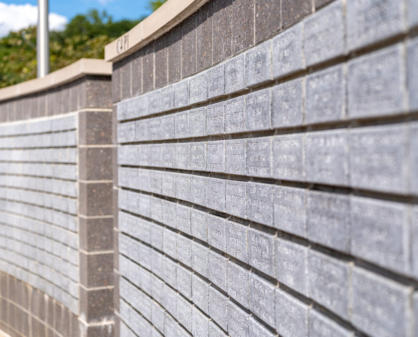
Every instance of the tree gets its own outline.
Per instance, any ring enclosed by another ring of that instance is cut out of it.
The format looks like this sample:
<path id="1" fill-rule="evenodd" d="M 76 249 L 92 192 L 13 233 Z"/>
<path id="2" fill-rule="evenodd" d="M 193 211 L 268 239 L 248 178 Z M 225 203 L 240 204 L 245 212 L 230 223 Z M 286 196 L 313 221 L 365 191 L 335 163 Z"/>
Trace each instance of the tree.
<path id="1" fill-rule="evenodd" d="M 166 0 L 154 0 L 150 2 L 150 6 L 152 11 L 154 11 L 158 9 L 162 4 L 166 2 Z"/>

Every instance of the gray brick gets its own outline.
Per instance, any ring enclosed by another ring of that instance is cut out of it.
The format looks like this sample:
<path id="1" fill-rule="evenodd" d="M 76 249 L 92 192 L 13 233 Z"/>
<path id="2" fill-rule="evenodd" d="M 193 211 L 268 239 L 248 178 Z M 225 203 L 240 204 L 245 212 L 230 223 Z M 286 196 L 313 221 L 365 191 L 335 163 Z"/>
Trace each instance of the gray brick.
<path id="1" fill-rule="evenodd" d="M 225 330 L 227 330 L 228 322 L 228 298 L 213 288 L 209 288 L 209 316 Z"/>
<path id="2" fill-rule="evenodd" d="M 208 319 L 195 308 L 193 308 L 193 319 L 192 317 L 193 322 L 192 333 L 193 331 L 193 336 L 200 337 L 208 337 L 209 321 Z"/>
<path id="3" fill-rule="evenodd" d="M 206 135 L 206 108 L 197 108 L 189 111 L 189 127 L 190 133 L 189 131 L 190 136 L 195 137 L 201 137 Z"/>
<path id="4" fill-rule="evenodd" d="M 310 297 L 342 317 L 347 318 L 348 314 L 349 277 L 349 269 L 348 264 L 316 252 L 310 251 L 308 257 L 308 293 Z"/>
<path id="5" fill-rule="evenodd" d="M 180 262 L 186 265 L 191 267 L 192 265 L 192 254 L 191 247 L 192 241 L 188 238 L 180 234 L 177 234 L 177 257 Z"/>
<path id="6" fill-rule="evenodd" d="M 225 169 L 226 173 L 241 175 L 246 175 L 246 140 L 226 140 L 225 143 L 225 157 L 226 165 Z"/>
<path id="7" fill-rule="evenodd" d="M 225 91 L 225 69 L 224 64 L 220 64 L 208 70 L 207 74 L 208 78 L 208 99 L 224 95 Z"/>
<path id="8" fill-rule="evenodd" d="M 177 316 L 178 320 L 184 327 L 190 331 L 192 330 L 192 321 L 193 323 L 192 312 L 193 308 L 191 304 L 190 304 L 180 296 L 177 296 Z"/>
<path id="9" fill-rule="evenodd" d="M 305 119 L 306 123 L 315 123 L 341 120 L 345 118 L 345 103 L 346 99 L 345 94 L 345 77 L 343 69 L 343 66 L 336 66 L 308 76 L 306 82 Z"/>
<path id="10" fill-rule="evenodd" d="M 304 337 L 308 335 L 308 306 L 279 289 L 276 289 L 275 305 L 276 307 L 276 328 L 278 332 L 281 336 Z"/>
<path id="11" fill-rule="evenodd" d="M 129 122 L 127 123 L 119 124 L 118 127 L 118 143 L 131 142 L 135 140 L 135 122 Z"/>
<path id="12" fill-rule="evenodd" d="M 414 26 L 418 24 L 418 1 L 416 0 L 408 0 L 408 7 L 407 13 L 408 11 L 408 17 L 409 25 L 410 27 Z"/>
<path id="13" fill-rule="evenodd" d="M 206 202 L 206 206 L 215 210 L 221 211 L 225 211 L 225 180 L 221 179 L 207 179 Z"/>
<path id="14" fill-rule="evenodd" d="M 205 247 L 193 241 L 192 246 L 192 266 L 195 271 L 206 277 L 208 276 L 208 249 Z"/>
<path id="15" fill-rule="evenodd" d="M 226 181 L 226 206 L 225 208 L 227 213 L 243 218 L 246 218 L 246 183 L 238 181 Z"/>
<path id="16" fill-rule="evenodd" d="M 409 97 L 409 106 L 410 110 L 418 110 L 418 96 L 414 93 L 418 92 L 418 72 L 417 68 L 418 60 L 418 38 L 416 38 L 407 42 L 407 84 Z M 415 1 L 416 5 L 416 13 L 418 13 L 418 1 Z M 418 14 L 416 14 L 417 18 L 417 24 L 418 22 Z"/>
<path id="17" fill-rule="evenodd" d="M 188 112 L 180 112 L 182 113 L 175 114 L 175 137 L 178 138 L 184 138 L 188 137 L 190 133 L 189 124 L 189 118 L 188 120 L 189 115 Z"/>
<path id="18" fill-rule="evenodd" d="M 189 103 L 192 104 L 200 102 L 207 100 L 208 94 L 208 83 L 207 72 L 203 72 L 190 78 L 189 83 L 190 98 Z"/>
<path id="19" fill-rule="evenodd" d="M 226 249 L 226 228 L 225 221 L 223 218 L 209 214 L 208 214 L 206 218 L 206 222 L 208 227 L 208 244 L 220 250 L 225 251 Z"/>
<path id="20" fill-rule="evenodd" d="M 227 277 L 227 291 L 230 297 L 245 307 L 249 307 L 250 287 L 250 272 L 231 261 L 228 262 Z"/>
<path id="21" fill-rule="evenodd" d="M 207 242 L 208 240 L 208 231 L 207 218 L 206 213 L 199 211 L 193 209 L 191 212 L 191 231 L 193 236 L 203 241 Z"/>
<path id="22" fill-rule="evenodd" d="M 187 270 L 179 265 L 177 265 L 177 279 L 178 291 L 186 297 L 186 298 L 191 299 L 192 297 L 192 273 Z"/>
<path id="23" fill-rule="evenodd" d="M 225 142 L 223 141 L 215 141 L 211 142 L 207 142 L 207 169 L 208 171 L 219 172 L 224 172 L 225 170 Z"/>
<path id="24" fill-rule="evenodd" d="M 259 231 L 252 229 L 251 228 L 248 232 L 249 259 L 249 264 L 254 267 L 263 272 L 269 275 L 274 276 L 274 264 L 273 266 L 274 258 L 274 237 L 271 235 L 265 234 Z"/>
<path id="25" fill-rule="evenodd" d="M 192 176 L 191 178 L 190 187 L 190 201 L 196 204 L 204 205 L 206 201 L 207 179 L 208 178 L 196 176 Z"/>
<path id="26" fill-rule="evenodd" d="M 341 195 L 333 193 L 317 192 L 309 191 L 307 201 L 307 231 L 309 239 L 335 249 L 347 252 L 349 251 L 351 227 L 350 218 L 350 198 L 346 195 Z"/>
<path id="27" fill-rule="evenodd" d="M 221 103 L 213 104 L 208 106 L 207 109 L 207 119 L 206 123 L 207 127 L 207 134 L 209 135 L 222 134 L 224 133 L 224 104 L 222 101 Z"/>
<path id="28" fill-rule="evenodd" d="M 229 301 L 228 308 L 228 330 L 229 336 L 234 337 L 249 337 L 249 315 L 243 311 L 237 306 Z"/>
<path id="29" fill-rule="evenodd" d="M 260 130 L 269 129 L 271 126 L 271 93 L 270 89 L 264 89 L 248 94 L 246 97 L 246 126 L 247 130 Z"/>
<path id="30" fill-rule="evenodd" d="M 316 132 L 308 134 L 307 137 L 305 147 L 306 160 L 305 164 L 306 166 L 305 170 L 307 174 L 307 179 L 313 182 L 334 184 L 343 185 L 348 185 L 348 180 L 349 174 L 348 167 L 348 146 L 347 135 L 345 131 L 328 131 L 326 132 Z"/>
<path id="31" fill-rule="evenodd" d="M 247 86 L 250 86 L 262 83 L 271 79 L 272 78 L 271 69 L 271 41 L 267 41 L 249 50 L 245 54 L 245 82 Z"/>
<path id="32" fill-rule="evenodd" d="M 271 146 L 272 138 L 268 137 L 268 138 L 263 137 L 257 139 L 247 140 L 246 145 L 247 174 L 252 176 L 271 177 Z"/>
<path id="33" fill-rule="evenodd" d="M 407 171 L 408 165 L 406 161 L 408 156 L 407 131 L 406 126 L 388 126 L 363 128 L 350 132 L 350 152 L 351 186 L 382 191 L 399 192 L 405 192 L 408 190 Z"/>
<path id="34" fill-rule="evenodd" d="M 303 294 L 307 294 L 307 261 L 308 251 L 307 247 L 297 244 L 296 243 L 278 238 L 276 241 L 276 273 L 278 281 L 295 290 Z"/>
<path id="35" fill-rule="evenodd" d="M 187 234 L 191 234 L 191 229 L 190 212 L 191 208 L 183 205 L 177 204 L 176 211 L 176 228 L 182 232 Z"/>
<path id="36" fill-rule="evenodd" d="M 304 23 L 304 49 L 306 62 L 307 66 L 322 62 L 341 55 L 345 53 L 345 35 L 343 11 L 343 1 L 337 0 L 337 1 L 321 10 L 306 19 Z"/>
<path id="37" fill-rule="evenodd" d="M 303 121 L 303 83 L 304 79 L 296 79 L 294 80 L 280 84 L 272 88 L 272 126 L 276 128 L 302 125 Z"/>
<path id="38" fill-rule="evenodd" d="M 259 323 L 253 318 L 251 318 L 249 324 L 249 335 L 252 337 L 271 337 L 276 336 L 268 330 Z"/>
<path id="39" fill-rule="evenodd" d="M 189 168 L 194 170 L 198 170 L 201 171 L 206 169 L 206 144 L 204 143 L 191 143 L 190 148 L 190 159 Z"/>
<path id="40" fill-rule="evenodd" d="M 272 58 L 273 70 L 273 75 L 275 78 L 284 76 L 293 72 L 304 68 L 303 47 L 303 40 L 302 42 L 303 35 L 302 22 L 286 30 L 273 39 L 273 54 Z"/>
<path id="41" fill-rule="evenodd" d="M 245 110 L 245 106 L 244 95 L 239 97 L 228 100 L 225 104 L 225 131 L 228 133 L 232 133 L 241 132 L 246 130 Z"/>
<path id="42" fill-rule="evenodd" d="M 348 66 L 348 116 L 352 118 L 357 118 L 404 113 L 406 108 L 404 95 L 405 89 L 405 69 L 404 69 L 402 45 L 395 45 L 380 51 L 361 57 L 350 62 Z M 387 1 L 383 0 L 382 3 Z"/>
<path id="43" fill-rule="evenodd" d="M 418 322 L 418 295 L 416 292 L 413 297 L 413 312 L 414 318 L 413 316 L 414 324 L 414 333 L 416 333 L 412 336 L 417 337 L 418 335 L 418 330 L 417 323 L 414 322 Z"/>
<path id="44" fill-rule="evenodd" d="M 176 163 L 175 165 L 177 168 L 186 169 L 188 168 L 188 164 L 190 160 L 190 144 L 186 143 L 182 144 L 176 144 L 176 150 L 175 148 L 176 158 Z"/>
<path id="45" fill-rule="evenodd" d="M 409 155 L 410 163 L 410 184 L 409 184 L 411 192 L 416 195 L 418 194 L 418 123 L 413 123 L 410 127 L 409 133 L 410 145 Z"/>
<path id="46" fill-rule="evenodd" d="M 410 239 L 412 244 L 411 251 L 412 267 L 411 265 L 413 275 L 418 278 L 418 206 L 417 208 L 416 206 L 412 208 L 411 213 L 411 237 Z"/>
<path id="47" fill-rule="evenodd" d="M 386 268 L 405 273 L 409 272 L 409 258 L 408 208 L 400 203 L 389 202 L 363 198 L 352 197 L 351 202 L 351 219 L 352 227 L 351 250 L 352 254 L 376 263 Z"/>
<path id="48" fill-rule="evenodd" d="M 306 237 L 306 208 L 305 204 L 306 200 L 306 190 L 302 189 L 282 186 L 277 186 L 274 190 L 274 226 L 279 229 L 299 236 Z"/>
<path id="49" fill-rule="evenodd" d="M 192 299 L 195 305 L 201 309 L 203 311 L 207 313 L 208 312 L 209 290 L 209 285 L 197 276 L 193 274 L 192 283 Z"/>
<path id="50" fill-rule="evenodd" d="M 274 327 L 275 321 L 275 301 L 273 300 L 275 295 L 275 287 L 258 276 L 254 274 L 251 275 L 251 280 L 250 307 L 251 311 L 268 324 Z"/>
<path id="51" fill-rule="evenodd" d="M 273 141 L 272 156 L 273 154 L 272 174 L 274 178 L 289 180 L 303 180 L 305 176 L 304 167 L 305 165 L 303 152 L 304 150 L 304 140 L 302 135 L 293 135 L 289 136 L 285 135 L 286 136 L 274 136 Z"/>
<path id="52" fill-rule="evenodd" d="M 223 290 L 227 290 L 227 259 L 221 255 L 213 251 L 209 251 L 209 280 L 214 284 Z"/>
<path id="53" fill-rule="evenodd" d="M 227 94 L 236 92 L 245 88 L 245 56 L 243 53 L 241 56 L 235 57 L 231 59 L 225 63 L 225 93 Z"/>
<path id="54" fill-rule="evenodd" d="M 401 32 L 404 30 L 403 14 L 404 12 L 404 1 L 378 0 L 368 0 L 366 1 L 349 1 L 346 6 L 347 28 L 347 40 L 348 48 L 351 50 L 366 46 L 367 44 L 374 43 L 392 36 Z"/>
<path id="55" fill-rule="evenodd" d="M 354 333 L 340 326 L 336 323 L 315 310 L 310 309 L 309 318 L 309 336 L 312 337 L 354 337 Z"/>
<path id="56" fill-rule="evenodd" d="M 175 182 L 176 198 L 183 200 L 189 200 L 190 198 L 190 188 L 191 180 L 190 176 L 183 174 L 176 174 L 175 178 Z"/>
<path id="57" fill-rule="evenodd" d="M 248 256 L 247 235 L 247 228 L 242 225 L 234 223 L 231 221 L 226 221 L 226 251 L 232 256 L 246 263 L 248 262 Z"/>
<path id="58" fill-rule="evenodd" d="M 404 337 L 408 335 L 408 312 L 409 298 L 411 294 L 411 290 L 394 282 L 355 267 L 352 276 L 352 322 L 363 331 L 373 336 L 389 337 L 394 336 Z"/>
<path id="59" fill-rule="evenodd" d="M 177 108 L 189 105 L 189 82 L 188 80 L 184 80 L 177 83 L 173 85 L 174 97 L 174 107 Z"/>
<path id="60" fill-rule="evenodd" d="M 209 324 L 209 337 L 226 337 L 227 335 L 218 327 L 211 321 Z"/>

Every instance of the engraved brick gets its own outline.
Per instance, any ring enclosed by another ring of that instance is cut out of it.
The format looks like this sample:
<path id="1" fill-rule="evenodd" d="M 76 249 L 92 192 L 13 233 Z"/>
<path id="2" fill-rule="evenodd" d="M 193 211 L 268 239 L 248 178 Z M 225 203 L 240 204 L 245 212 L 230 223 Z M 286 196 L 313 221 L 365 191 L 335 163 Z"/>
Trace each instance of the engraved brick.
<path id="1" fill-rule="evenodd" d="M 226 226 L 225 221 L 223 218 L 209 214 L 208 214 L 206 218 L 206 222 L 208 227 L 208 243 L 212 246 L 220 250 L 225 251 L 226 249 Z"/>
<path id="2" fill-rule="evenodd" d="M 223 134 L 224 132 L 224 104 L 222 101 L 221 103 L 213 104 L 208 106 L 207 109 L 207 118 L 206 122 L 207 128 L 207 134 L 210 135 L 219 134 Z"/>
<path id="3" fill-rule="evenodd" d="M 221 255 L 214 252 L 215 251 L 209 251 L 209 280 L 214 284 L 223 290 L 227 290 L 227 259 Z"/>
<path id="4" fill-rule="evenodd" d="M 271 79 L 272 78 L 271 71 L 271 41 L 267 41 L 251 49 L 245 53 L 245 82 L 247 86 L 250 86 L 262 83 Z"/>
<path id="5" fill-rule="evenodd" d="M 207 313 L 208 312 L 209 294 L 209 287 L 207 283 L 201 279 L 196 275 L 193 275 L 192 282 L 192 299 L 195 305 L 197 306 L 203 311 Z"/>
<path id="6" fill-rule="evenodd" d="M 246 127 L 245 114 L 245 106 L 244 97 L 240 95 L 240 97 L 229 100 L 225 104 L 225 131 L 228 133 L 233 133 L 243 131 L 245 131 Z"/>
<path id="7" fill-rule="evenodd" d="M 247 130 L 261 130 L 270 128 L 271 110 L 271 96 L 270 89 L 265 89 L 257 91 L 246 96 L 246 124 Z"/>
<path id="8" fill-rule="evenodd" d="M 209 320 L 201 313 L 195 308 L 193 308 L 193 321 L 192 328 L 193 336 L 200 337 L 208 337 L 208 330 Z"/>
<path id="9" fill-rule="evenodd" d="M 366 46 L 368 44 L 377 42 L 390 37 L 403 31 L 404 27 L 403 17 L 404 7 L 404 1 L 376 0 L 369 0 L 365 1 L 351 1 L 346 4 L 347 26 L 347 36 L 348 46 L 351 50 Z"/>
<path id="10" fill-rule="evenodd" d="M 272 138 L 263 138 L 251 140 L 247 140 L 246 147 L 247 145 L 246 153 L 247 165 L 247 174 L 252 176 L 256 176 L 267 177 L 271 176 L 271 146 Z"/>
<path id="11" fill-rule="evenodd" d="M 350 62 L 348 66 L 348 117 L 365 117 L 404 113 L 405 107 L 404 91 L 405 89 L 405 71 L 403 61 L 403 53 L 401 45 L 395 45 L 380 51 L 361 57 Z"/>
<path id="12" fill-rule="evenodd" d="M 176 215 L 177 229 L 184 233 L 189 234 L 191 234 L 191 230 L 190 211 L 190 207 L 177 204 L 176 211 Z"/>
<path id="13" fill-rule="evenodd" d="M 340 326 L 336 323 L 322 314 L 315 310 L 311 310 L 309 316 L 309 336 L 312 337 L 352 337 L 354 333 Z"/>
<path id="14" fill-rule="evenodd" d="M 226 221 L 226 250 L 229 254 L 242 261 L 246 263 L 248 262 L 248 257 L 247 236 L 247 229 L 245 226 L 235 223 L 231 221 Z"/>
<path id="15" fill-rule="evenodd" d="M 127 123 L 119 124 L 118 127 L 118 143 L 131 142 L 135 140 L 135 123 L 133 122 L 129 122 Z"/>
<path id="16" fill-rule="evenodd" d="M 196 108 L 198 109 L 194 109 L 189 112 L 189 132 L 190 136 L 194 137 L 198 137 L 205 136 L 206 134 L 206 108 Z"/>
<path id="17" fill-rule="evenodd" d="M 191 213 L 191 231 L 193 236 L 203 241 L 207 242 L 208 240 L 208 234 L 207 217 L 205 212 L 198 211 L 193 209 Z"/>
<path id="18" fill-rule="evenodd" d="M 197 243 L 193 242 L 192 245 L 192 266 L 195 271 L 206 277 L 208 276 L 208 249 L 205 247 Z"/>
<path id="19" fill-rule="evenodd" d="M 388 202 L 356 197 L 352 197 L 351 202 L 351 221 L 352 225 L 351 234 L 351 250 L 352 254 L 376 263 L 386 268 L 389 268 L 402 273 L 408 273 L 409 269 L 408 252 L 409 241 L 408 226 L 408 210 L 406 206 L 400 203 Z"/>
<path id="20" fill-rule="evenodd" d="M 187 169 L 189 164 L 190 158 L 190 144 L 186 143 L 182 144 L 177 144 L 175 154 L 176 152 L 176 167 L 182 169 Z"/>
<path id="21" fill-rule="evenodd" d="M 272 127 L 277 127 L 275 128 L 301 125 L 303 122 L 303 79 L 296 79 L 276 86 L 272 88 Z"/>
<path id="22" fill-rule="evenodd" d="M 189 115 L 188 112 L 183 112 L 175 115 L 175 137 L 178 138 L 184 138 L 190 136 L 189 119 L 188 120 Z"/>
<path id="23" fill-rule="evenodd" d="M 238 181 L 226 181 L 226 206 L 225 208 L 227 213 L 243 218 L 246 218 L 246 183 Z"/>
<path id="24" fill-rule="evenodd" d="M 404 192 L 408 190 L 407 173 L 408 166 L 406 162 L 408 150 L 407 131 L 406 126 L 400 126 L 393 126 L 373 127 L 357 129 L 350 132 L 350 171 L 351 186 L 356 187 L 383 191 L 398 192 Z"/>
<path id="25" fill-rule="evenodd" d="M 187 80 L 183 80 L 173 85 L 174 97 L 174 108 L 178 108 L 189 105 L 189 81 Z"/>
<path id="26" fill-rule="evenodd" d="M 192 258 L 191 243 L 192 241 L 186 237 L 178 233 L 177 238 L 177 257 L 180 262 L 188 266 L 192 266 Z"/>
<path id="27" fill-rule="evenodd" d="M 192 314 L 192 310 L 193 308 L 191 304 L 190 304 L 184 299 L 180 296 L 177 296 L 177 316 L 178 320 L 184 327 L 190 331 L 192 330 L 192 321 L 193 323 Z"/>
<path id="28" fill-rule="evenodd" d="M 418 72 L 417 68 L 418 60 L 418 39 L 416 38 L 407 42 L 407 80 L 408 94 L 409 104 L 410 110 L 418 110 L 418 98 L 416 94 L 415 94 L 418 90 Z M 416 9 L 415 12 L 418 13 L 418 1 L 415 1 L 416 5 L 415 6 Z M 418 14 L 416 14 L 417 20 L 416 18 L 418 24 Z M 411 10 L 408 11 L 411 13 Z"/>
<path id="29" fill-rule="evenodd" d="M 306 141 L 305 151 L 306 157 L 306 169 L 307 179 L 314 182 L 344 185 L 348 185 L 348 147 L 347 134 L 343 131 L 331 131 L 327 132 L 317 132 L 308 134 Z"/>
<path id="30" fill-rule="evenodd" d="M 206 206 L 213 209 L 220 211 L 225 211 L 225 179 L 207 179 L 206 202 Z"/>
<path id="31" fill-rule="evenodd" d="M 234 262 L 230 261 L 228 262 L 227 277 L 227 292 L 234 300 L 238 302 L 245 307 L 249 307 L 250 287 L 250 275 L 249 271 L 237 265 Z"/>
<path id="32" fill-rule="evenodd" d="M 274 267 L 273 263 L 274 259 L 274 239 L 272 235 L 265 234 L 259 231 L 252 229 L 251 228 L 248 232 L 249 260 L 249 264 L 252 266 L 269 275 L 274 276 Z"/>
<path id="33" fill-rule="evenodd" d="M 307 201 L 307 227 L 308 239 L 342 251 L 348 252 L 349 250 L 351 228 L 350 215 L 350 197 L 333 193 L 317 192 L 309 191 Z"/>
<path id="34" fill-rule="evenodd" d="M 225 63 L 225 93 L 227 94 L 236 92 L 245 88 L 245 56 L 244 54 L 237 57 L 231 59 Z"/>
<path id="35" fill-rule="evenodd" d="M 276 241 L 276 272 L 278 281 L 295 290 L 305 295 L 307 291 L 307 281 L 306 277 L 307 273 L 307 259 L 308 251 L 307 247 L 297 244 L 296 243 L 278 238 Z"/>
<path id="36" fill-rule="evenodd" d="M 225 169 L 227 173 L 233 174 L 242 175 L 246 174 L 246 140 L 226 140 L 225 143 L 225 155 L 226 167 Z"/>
<path id="37" fill-rule="evenodd" d="M 305 121 L 308 123 L 313 123 L 342 120 L 345 116 L 345 78 L 342 66 L 336 66 L 309 76 L 306 81 Z"/>
<path id="38" fill-rule="evenodd" d="M 206 144 L 204 143 L 192 143 L 190 146 L 190 157 L 189 168 L 195 170 L 205 170 L 206 168 Z"/>
<path id="39" fill-rule="evenodd" d="M 273 39 L 273 53 L 272 57 L 273 75 L 275 78 L 284 76 L 286 75 L 304 68 L 304 61 L 302 49 L 303 49 L 303 40 L 302 42 L 303 35 L 302 24 L 298 24 L 286 30 Z"/>
<path id="40" fill-rule="evenodd" d="M 352 322 L 366 333 L 376 336 L 389 337 L 395 335 L 401 337 L 407 336 L 408 324 L 408 305 L 411 292 L 410 288 L 404 287 L 399 284 L 355 267 L 352 276 Z"/>
<path id="41" fill-rule="evenodd" d="M 349 267 L 345 263 L 317 252 L 310 250 L 308 257 L 308 293 L 310 297 L 342 317 L 348 317 L 349 276 Z"/>
<path id="42" fill-rule="evenodd" d="M 250 282 L 251 282 L 250 304 L 250 308 L 255 314 L 269 325 L 274 326 L 275 322 L 275 302 L 274 304 L 275 289 L 273 285 L 267 282 L 255 274 L 251 274 Z"/>
<path id="43" fill-rule="evenodd" d="M 205 168 L 209 171 L 216 172 L 224 172 L 225 168 L 225 142 L 223 141 L 215 141 L 213 142 L 208 142 L 207 145 L 207 168 Z"/>
<path id="44" fill-rule="evenodd" d="M 302 135 L 295 135 L 289 136 L 277 136 L 272 139 L 273 145 L 272 152 L 273 157 L 272 172 L 273 177 L 280 179 L 293 180 L 302 180 L 305 176 L 304 164 L 305 166 L 303 153 L 304 147 L 304 141 Z"/>
<path id="45" fill-rule="evenodd" d="M 224 329 L 227 330 L 228 318 L 227 310 L 228 304 L 228 298 L 213 288 L 209 288 L 209 310 L 208 312 L 210 317 Z"/>
<path id="46" fill-rule="evenodd" d="M 247 218 L 254 221 L 271 226 L 273 223 L 273 187 L 266 184 L 248 183 L 246 191 L 247 199 Z"/>
<path id="47" fill-rule="evenodd" d="M 207 337 L 225 337 L 227 336 L 216 324 L 211 321 L 210 323 L 209 321 L 209 336 Z"/>
<path id="48" fill-rule="evenodd" d="M 308 306 L 300 301 L 281 290 L 276 288 L 275 307 L 276 305 L 276 328 L 279 334 L 283 336 L 303 337 L 308 335 Z"/>
<path id="49" fill-rule="evenodd" d="M 343 1 L 337 0 L 332 4 L 319 11 L 305 20 L 304 25 L 304 48 L 306 63 L 308 66 L 342 55 L 345 51 L 345 36 L 343 10 Z"/>
<path id="50" fill-rule="evenodd" d="M 249 337 L 249 318 L 250 316 L 234 304 L 230 302 L 228 305 L 228 330 L 229 336 L 234 337 Z"/>
<path id="51" fill-rule="evenodd" d="M 251 337 L 272 337 L 275 335 L 272 333 L 259 323 L 253 318 L 250 319 L 249 328 L 249 333 Z"/>
<path id="52" fill-rule="evenodd" d="M 225 73 L 224 64 L 220 64 L 208 70 L 207 74 L 208 78 L 208 98 L 212 98 L 216 97 L 221 96 L 224 94 L 225 90 Z"/>
<path id="53" fill-rule="evenodd" d="M 208 178 L 195 175 L 191 177 L 190 184 L 190 201 L 196 204 L 205 205 L 206 201 L 206 196 L 207 184 Z"/>

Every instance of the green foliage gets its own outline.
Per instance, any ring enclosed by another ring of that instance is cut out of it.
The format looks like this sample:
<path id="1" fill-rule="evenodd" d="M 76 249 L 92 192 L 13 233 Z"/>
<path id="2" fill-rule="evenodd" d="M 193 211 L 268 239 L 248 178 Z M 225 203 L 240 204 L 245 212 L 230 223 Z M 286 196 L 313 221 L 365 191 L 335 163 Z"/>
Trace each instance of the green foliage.
<path id="1" fill-rule="evenodd" d="M 150 2 L 150 6 L 152 11 L 154 11 L 158 9 L 162 4 L 166 2 L 166 0 L 154 0 Z"/>

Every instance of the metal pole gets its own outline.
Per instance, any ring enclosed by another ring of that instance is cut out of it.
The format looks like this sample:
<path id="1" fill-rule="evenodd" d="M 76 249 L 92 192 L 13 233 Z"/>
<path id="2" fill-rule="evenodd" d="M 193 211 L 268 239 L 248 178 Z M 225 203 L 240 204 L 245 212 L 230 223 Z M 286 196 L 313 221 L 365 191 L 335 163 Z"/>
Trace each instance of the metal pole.
<path id="1" fill-rule="evenodd" d="M 49 24 L 48 15 L 49 11 L 48 6 L 48 0 L 38 0 L 38 14 L 37 37 L 37 73 L 38 77 L 42 77 L 46 76 L 49 72 Z"/>

